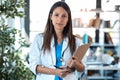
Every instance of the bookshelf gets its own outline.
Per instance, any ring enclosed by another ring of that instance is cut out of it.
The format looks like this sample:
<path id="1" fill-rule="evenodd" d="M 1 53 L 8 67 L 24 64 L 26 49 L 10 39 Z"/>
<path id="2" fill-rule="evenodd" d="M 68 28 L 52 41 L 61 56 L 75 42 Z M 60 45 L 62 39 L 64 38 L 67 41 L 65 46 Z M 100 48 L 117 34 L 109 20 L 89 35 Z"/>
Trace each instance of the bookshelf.
<path id="1" fill-rule="evenodd" d="M 87 62 L 93 62 L 97 60 L 96 57 L 96 53 L 107 54 L 113 57 L 113 55 L 118 55 L 116 56 L 120 57 L 120 50 L 119 52 L 120 48 L 120 10 L 114 10 L 112 7 L 112 10 L 106 8 L 102 10 L 103 9 L 98 8 L 96 9 L 89 9 L 91 10 L 84 9 L 77 11 L 72 11 L 73 19 L 73 30 L 74 34 L 76 34 L 80 36 L 80 38 L 84 39 L 83 38 L 84 34 L 86 34 L 90 37 L 90 41 L 88 39 L 88 43 L 89 42 L 92 42 L 91 46 L 89 50 L 89 51 L 86 56 L 87 56 Z M 112 77 L 106 76 L 103 74 L 105 71 L 106 70 L 97 70 L 100 75 L 100 76 L 95 77 L 97 76 L 90 77 L 88 74 L 88 78 L 91 79 L 107 79 L 105 78 L 109 79 L 112 79 Z M 86 75 L 88 72 L 88 70 L 90 70 L 94 71 L 94 67 L 93 69 L 90 68 L 85 70 L 87 71 Z M 104 67 L 102 64 L 101 67 Z M 97 51 L 99 48 L 99 52 Z M 103 61 L 99 61 L 97 62 L 101 62 Z M 103 64 L 105 64 L 104 62 Z M 116 69 L 118 69 L 117 67 Z"/>
<path id="2" fill-rule="evenodd" d="M 112 55 L 116 55 L 120 57 L 120 51 L 119 53 L 120 47 L 120 22 L 118 22 L 118 26 L 117 24 L 116 28 L 113 28 L 113 26 L 107 27 L 104 26 L 103 22 L 100 23 L 102 24 L 98 27 L 94 26 L 94 27 L 92 26 L 88 27 L 90 26 L 85 27 L 87 26 L 84 27 L 80 26 L 80 24 L 77 26 L 73 27 L 73 30 L 74 34 L 80 34 L 81 38 L 83 38 L 84 34 L 88 34 L 88 37 L 89 35 L 92 39 L 92 43 L 89 51 L 89 54 L 86 55 L 89 57 L 87 61 L 87 62 L 91 61 L 89 62 L 93 62 L 97 60 L 97 58 L 96 60 L 94 55 L 96 54 L 97 47 L 98 48 L 100 48 L 102 52 L 101 54 L 110 54 L 112 57 Z M 95 80 L 98 79 L 114 79 L 113 77 L 107 76 L 104 74 L 107 70 L 108 69 L 104 70 L 103 68 L 103 70 L 91 68 L 87 67 L 86 70 L 86 72 L 88 80 L 95 79 Z M 103 12 L 104 11 L 98 13 L 102 13 L 102 15 L 104 15 L 103 13 L 109 12 L 109 14 L 116 13 L 117 13 L 118 17 L 115 19 L 119 18 L 117 19 L 120 20 L 120 12 L 118 11 L 105 11 Z M 89 72 L 87 71 L 97 71 L 97 72 L 99 76 L 93 75 L 95 76 L 90 77 L 88 74 Z M 117 69 L 120 69 L 120 68 L 114 68 L 119 71 L 120 71 L 120 70 Z M 100 63 L 101 67 L 105 67 L 101 64 Z M 97 62 L 101 62 L 103 61 L 99 61 Z M 90 58 L 91 56 L 91 60 Z M 94 61 L 93 59 L 94 57 Z M 105 64 L 104 62 L 103 64 Z M 96 67 L 96 64 L 95 65 Z"/>

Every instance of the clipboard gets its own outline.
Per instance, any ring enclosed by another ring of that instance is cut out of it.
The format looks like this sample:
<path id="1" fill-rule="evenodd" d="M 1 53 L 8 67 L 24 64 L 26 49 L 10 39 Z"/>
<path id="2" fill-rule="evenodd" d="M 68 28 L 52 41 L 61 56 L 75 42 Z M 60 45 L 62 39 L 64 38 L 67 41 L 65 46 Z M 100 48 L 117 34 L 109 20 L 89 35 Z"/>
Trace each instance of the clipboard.
<path id="1" fill-rule="evenodd" d="M 74 57 L 76 59 L 80 61 L 82 60 L 85 54 L 89 48 L 90 47 L 90 43 L 86 43 L 88 44 L 84 44 L 78 47 L 76 51 L 74 53 L 72 57 Z M 71 57 L 70 62 L 68 62 L 66 67 L 64 68 L 59 68 L 62 69 L 68 69 L 72 71 L 76 70 L 74 69 L 76 68 L 70 68 L 71 60 L 72 59 Z"/>
<path id="2" fill-rule="evenodd" d="M 79 60 L 80 61 L 81 61 L 86 53 L 90 46 L 90 43 L 86 43 L 88 44 L 84 44 L 78 47 L 78 49 L 74 52 L 73 57 Z"/>
<path id="3" fill-rule="evenodd" d="M 76 69 L 75 68 L 71 68 L 71 59 L 75 59 L 74 58 L 80 61 L 81 61 L 89 48 L 91 44 L 89 43 L 85 44 L 84 44 L 78 47 L 77 49 L 73 54 L 72 58 L 71 58 L 69 62 L 68 60 L 67 67 L 65 69 L 71 70 L 69 71 L 72 72 Z"/>

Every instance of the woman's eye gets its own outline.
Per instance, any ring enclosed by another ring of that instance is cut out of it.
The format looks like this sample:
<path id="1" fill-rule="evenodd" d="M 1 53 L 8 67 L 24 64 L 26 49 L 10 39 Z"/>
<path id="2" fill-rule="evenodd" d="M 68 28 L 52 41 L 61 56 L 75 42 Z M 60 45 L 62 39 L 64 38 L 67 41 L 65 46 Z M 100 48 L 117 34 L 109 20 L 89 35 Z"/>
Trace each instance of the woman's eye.
<path id="1" fill-rule="evenodd" d="M 64 18 L 68 16 L 64 15 L 62 17 Z"/>
<path id="2" fill-rule="evenodd" d="M 57 14 L 53 15 L 56 16 L 60 16 Z"/>
<path id="3" fill-rule="evenodd" d="M 68 15 L 64 15 L 54 14 L 55 18 L 56 17 L 66 18 L 67 16 Z"/>

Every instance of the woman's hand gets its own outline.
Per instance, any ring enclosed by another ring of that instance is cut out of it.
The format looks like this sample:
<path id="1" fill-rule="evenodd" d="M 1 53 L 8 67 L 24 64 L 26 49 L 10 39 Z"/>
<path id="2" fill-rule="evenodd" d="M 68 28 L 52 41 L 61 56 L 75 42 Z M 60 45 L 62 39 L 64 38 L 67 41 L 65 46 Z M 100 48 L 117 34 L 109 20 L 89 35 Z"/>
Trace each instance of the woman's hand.
<path id="1" fill-rule="evenodd" d="M 62 67 L 56 69 L 56 75 L 58 75 L 58 76 L 63 78 L 70 73 L 68 69 L 64 68 L 60 68 Z"/>
<path id="2" fill-rule="evenodd" d="M 85 67 L 83 63 L 82 63 L 76 58 L 72 57 L 68 62 L 67 66 L 68 64 L 68 68 L 73 69 L 75 68 L 76 70 L 81 72 L 84 71 Z"/>

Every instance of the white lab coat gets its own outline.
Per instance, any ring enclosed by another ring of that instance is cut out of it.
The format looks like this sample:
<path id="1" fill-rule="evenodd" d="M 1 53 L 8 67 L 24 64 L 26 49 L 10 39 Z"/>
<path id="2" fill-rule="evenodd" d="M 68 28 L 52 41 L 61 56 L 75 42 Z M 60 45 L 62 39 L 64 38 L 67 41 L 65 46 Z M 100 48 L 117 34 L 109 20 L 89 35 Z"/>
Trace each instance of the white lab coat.
<path id="1" fill-rule="evenodd" d="M 43 42 L 43 34 L 39 33 L 41 34 L 36 35 L 36 36 L 32 44 L 31 45 L 29 55 L 29 67 L 32 72 L 36 75 L 36 80 L 54 80 L 55 75 L 50 75 L 46 74 L 36 73 L 36 67 L 37 65 L 41 65 L 51 68 L 55 68 L 54 66 L 56 63 L 55 48 L 54 37 L 52 37 L 51 44 L 51 51 L 46 51 L 44 55 L 43 50 L 41 50 Z M 63 64 L 66 63 L 67 63 L 67 62 L 70 58 L 72 56 L 70 50 L 68 46 L 68 38 L 66 38 L 63 40 L 63 44 L 62 53 L 64 52 L 63 60 L 64 58 Z M 75 73 L 76 72 L 71 73 L 62 80 L 79 80 L 76 78 L 78 78 L 76 74 Z M 76 38 L 76 43 L 77 47 L 81 45 L 82 44 L 82 40 L 81 40 L 78 38 Z"/>

